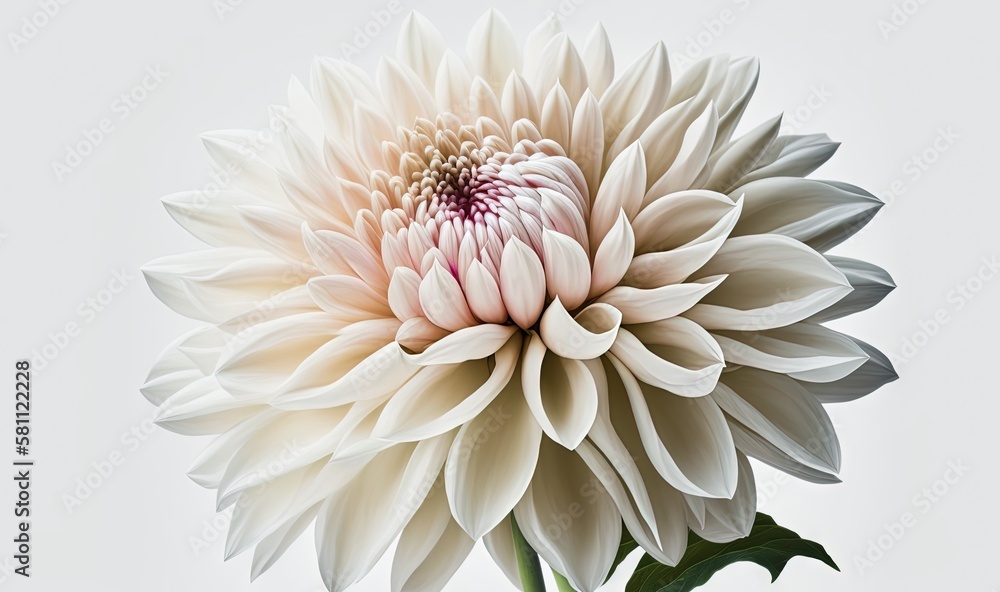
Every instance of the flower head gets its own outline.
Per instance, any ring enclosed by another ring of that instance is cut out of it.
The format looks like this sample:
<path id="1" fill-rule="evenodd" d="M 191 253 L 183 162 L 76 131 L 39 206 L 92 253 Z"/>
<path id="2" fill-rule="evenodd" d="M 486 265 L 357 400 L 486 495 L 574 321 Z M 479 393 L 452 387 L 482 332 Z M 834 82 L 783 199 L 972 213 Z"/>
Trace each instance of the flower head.
<path id="1" fill-rule="evenodd" d="M 757 509 L 750 456 L 812 482 L 834 482 L 840 463 L 839 442 L 822 404 L 861 397 L 896 377 L 887 359 L 873 348 L 820 324 L 874 305 L 894 286 L 885 271 L 861 261 L 824 254 L 862 227 L 882 205 L 873 195 L 846 183 L 805 179 L 838 148 L 824 135 L 780 136 L 780 117 L 733 136 L 758 80 L 756 60 L 709 57 L 672 80 L 665 47 L 659 43 L 618 75 L 605 31 L 598 25 L 581 52 L 551 17 L 533 32 L 521 52 L 505 19 L 492 10 L 472 28 L 465 59 L 450 50 L 428 20 L 414 13 L 403 26 L 398 60 L 383 59 L 375 79 L 345 61 L 316 59 L 308 90 L 293 78 L 287 107 L 273 107 L 271 131 L 225 131 L 204 136 L 215 164 L 238 174 L 218 194 L 182 193 L 164 199 L 173 218 L 214 249 L 159 259 L 143 269 L 152 290 L 171 309 L 209 324 L 171 344 L 156 364 L 142 393 L 159 408 L 159 425 L 184 434 L 220 434 L 190 470 L 194 481 L 218 491 L 219 509 L 235 506 L 226 555 L 256 547 L 252 572 L 260 575 L 313 522 L 324 582 L 339 591 L 363 577 L 397 537 L 393 589 L 440 589 L 480 538 L 514 582 L 509 517 L 513 513 L 529 544 L 578 590 L 593 591 L 607 578 L 623 528 L 656 560 L 674 565 L 684 552 L 689 528 L 708 541 L 729 541 L 746 535 Z"/>

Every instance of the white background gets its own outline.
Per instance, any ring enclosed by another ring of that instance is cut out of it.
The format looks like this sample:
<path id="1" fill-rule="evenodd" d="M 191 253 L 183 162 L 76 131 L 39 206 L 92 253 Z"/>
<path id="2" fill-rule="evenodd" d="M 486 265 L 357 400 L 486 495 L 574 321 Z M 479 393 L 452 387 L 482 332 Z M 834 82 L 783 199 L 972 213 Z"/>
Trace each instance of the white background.
<path id="1" fill-rule="evenodd" d="M 197 554 L 191 544 L 213 518 L 213 492 L 203 491 L 183 474 L 205 441 L 141 427 L 153 411 L 136 390 L 161 347 L 194 325 L 155 301 L 137 272 L 144 261 L 200 247 L 161 209 L 160 195 L 207 186 L 211 171 L 197 135 L 205 130 L 265 126 L 267 104 L 282 102 L 290 73 L 306 79 L 312 55 L 338 55 L 387 0 L 342 2 L 246 0 L 221 16 L 211 0 L 148 2 L 97 0 L 68 3 L 24 45 L 0 45 L 2 92 L 0 267 L 4 287 L 0 359 L 9 395 L 0 406 L 0 444 L 0 461 L 13 455 L 13 362 L 47 346 L 66 346 L 34 376 L 33 575 L 29 582 L 0 570 L 0 590 L 163 591 L 236 590 L 310 592 L 322 590 L 310 535 L 299 541 L 271 571 L 249 585 L 249 554 L 223 564 L 221 536 Z M 999 5 L 986 1 L 901 0 L 644 2 L 640 0 L 510 1 L 501 6 L 522 38 L 549 11 L 561 11 L 567 28 L 580 42 L 598 19 L 605 22 L 621 68 L 658 40 L 665 40 L 675 59 L 707 45 L 706 53 L 756 54 L 762 60 L 762 80 L 746 119 L 752 125 L 784 110 L 802 133 L 825 131 L 845 144 L 818 176 L 852 182 L 880 194 L 896 185 L 893 200 L 859 237 L 837 250 L 889 268 L 901 287 L 881 305 L 840 327 L 894 354 L 902 379 L 864 400 L 831 408 L 844 445 L 843 485 L 817 486 L 758 472 L 762 509 L 804 536 L 823 543 L 842 568 L 840 575 L 811 560 L 796 559 L 774 586 L 759 566 L 739 565 L 722 572 L 703 590 L 778 591 L 992 590 L 1000 586 L 996 415 L 1000 410 L 996 385 L 999 285 L 977 279 L 985 259 L 1000 255 L 999 201 L 995 191 Z M 435 21 L 452 44 L 462 49 L 465 32 L 489 4 L 480 0 L 451 3 L 402 0 Z M 480 545 L 447 588 L 451 590 L 507 590 L 511 588 Z M 115 127 L 77 169 L 59 181 L 51 166 L 105 117 Z M 124 461 L 71 513 L 63 498 L 116 451 Z M 0 473 L 0 559 L 13 555 L 12 474 Z M 147 66 L 169 74 L 124 120 L 116 98 L 142 82 Z M 20 33 L 23 20 L 39 10 L 35 0 L 6 0 L 0 16 L 0 34 Z M 382 52 L 393 52 L 400 14 L 352 61 L 371 70 Z M 859 568 L 886 529 L 908 511 L 916 518 L 898 540 L 882 539 L 881 557 Z M 98 314 L 89 304 L 123 268 L 133 279 Z M 357 590 L 387 590 L 389 562 L 384 560 Z M 949 462 L 969 467 L 956 482 L 926 496 L 923 491 L 948 475 Z M 913 14 L 896 13 L 897 31 L 878 26 L 892 17 L 895 3 Z M 57 335 L 72 321 L 82 329 L 66 343 Z M 959 136 L 933 148 L 941 129 Z M 955 291 L 960 284 L 979 291 L 971 299 Z M 926 171 L 912 159 L 926 152 Z M 947 319 L 936 331 L 929 320 Z M 621 590 L 621 576 L 608 589 Z M 135 428 L 145 440 L 126 435 Z"/>

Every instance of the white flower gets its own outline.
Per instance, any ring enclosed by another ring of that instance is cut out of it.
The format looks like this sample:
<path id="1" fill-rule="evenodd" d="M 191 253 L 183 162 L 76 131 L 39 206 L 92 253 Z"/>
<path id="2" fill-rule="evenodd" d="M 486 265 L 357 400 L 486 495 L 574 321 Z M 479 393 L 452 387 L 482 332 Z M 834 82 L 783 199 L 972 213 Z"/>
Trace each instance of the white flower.
<path id="1" fill-rule="evenodd" d="M 235 506 L 225 552 L 229 557 L 255 546 L 253 576 L 263 573 L 313 521 L 322 575 L 329 590 L 342 590 L 363 577 L 397 537 L 393 590 L 441 589 L 480 537 L 508 576 L 517 583 L 509 520 L 512 511 L 531 546 L 578 590 L 592 591 L 604 581 L 618 548 L 622 525 L 659 562 L 675 564 L 684 552 L 688 529 L 711 541 L 745 537 L 755 514 L 755 488 L 748 455 L 812 482 L 835 482 L 841 459 L 838 441 L 822 403 L 855 399 L 896 378 L 888 361 L 876 349 L 819 324 L 875 305 L 893 286 L 888 274 L 870 263 L 823 254 L 861 228 L 883 204 L 869 193 L 845 183 L 805 179 L 838 148 L 825 135 L 781 136 L 779 117 L 732 139 L 758 79 L 757 60 L 709 57 L 672 80 L 664 44 L 656 45 L 617 76 L 607 35 L 598 25 L 581 52 L 551 17 L 530 35 L 521 52 L 506 19 L 492 10 L 471 28 L 465 59 L 450 50 L 428 20 L 414 13 L 404 23 L 397 60 L 383 59 L 375 79 L 345 61 L 316 59 L 309 92 L 293 78 L 287 107 L 273 107 L 274 130 L 214 132 L 204 137 L 210 156 L 233 180 L 214 196 L 185 192 L 163 200 L 174 219 L 214 249 L 158 259 L 143 270 L 154 293 L 175 311 L 210 324 L 174 342 L 157 362 L 142 393 L 160 408 L 158 424 L 183 434 L 220 434 L 191 468 L 192 479 L 218 491 L 219 509 Z"/>

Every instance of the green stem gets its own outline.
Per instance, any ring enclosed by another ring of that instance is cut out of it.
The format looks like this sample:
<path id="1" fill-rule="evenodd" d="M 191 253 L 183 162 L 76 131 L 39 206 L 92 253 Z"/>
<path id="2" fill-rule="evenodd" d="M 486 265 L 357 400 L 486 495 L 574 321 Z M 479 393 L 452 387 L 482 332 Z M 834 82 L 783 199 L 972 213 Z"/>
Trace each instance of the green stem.
<path id="1" fill-rule="evenodd" d="M 558 573 L 553 570 L 553 574 L 555 578 L 559 592 L 576 592 L 572 586 L 564 576 Z"/>
<path id="2" fill-rule="evenodd" d="M 515 551 L 523 592 L 545 592 L 545 583 L 539 559 L 536 552 L 532 549 L 525 539 L 512 513 L 510 519 Z"/>

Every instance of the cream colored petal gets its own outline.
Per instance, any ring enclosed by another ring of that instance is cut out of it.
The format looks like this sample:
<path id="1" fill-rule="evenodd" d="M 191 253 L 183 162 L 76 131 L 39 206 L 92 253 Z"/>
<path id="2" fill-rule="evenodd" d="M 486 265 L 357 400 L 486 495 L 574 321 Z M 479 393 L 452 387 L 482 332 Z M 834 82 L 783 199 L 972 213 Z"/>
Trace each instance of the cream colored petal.
<path id="1" fill-rule="evenodd" d="M 590 240 L 593 249 L 600 244 L 614 225 L 621 211 L 624 210 L 627 217 L 631 220 L 639 213 L 646 187 L 646 168 L 644 151 L 640 143 L 635 142 L 612 163 L 602 182 L 593 206 L 590 223 Z"/>
<path id="2" fill-rule="evenodd" d="M 711 173 L 703 184 L 706 189 L 725 193 L 729 193 L 735 189 L 745 175 L 757 169 L 765 158 L 777 138 L 780 129 L 782 118 L 779 116 L 768 121 L 713 153 L 709 163 Z"/>
<path id="3" fill-rule="evenodd" d="M 473 25 L 469 32 L 467 46 L 467 53 L 475 75 L 482 77 L 499 94 L 511 72 L 520 70 L 521 60 L 518 43 L 506 18 L 495 9 L 491 9 Z"/>
<path id="4" fill-rule="evenodd" d="M 594 256 L 593 272 L 589 294 L 592 299 L 609 291 L 621 281 L 631 267 L 635 251 L 635 237 L 632 227 L 624 210 L 621 210 L 615 224 L 604 238 Z"/>
<path id="5" fill-rule="evenodd" d="M 670 285 L 649 289 L 640 289 L 627 286 L 618 286 L 601 296 L 598 301 L 613 306 L 622 313 L 624 325 L 646 323 L 672 318 L 689 310 L 727 280 L 725 276 L 710 276 L 691 283 Z"/>
<path id="6" fill-rule="evenodd" d="M 705 509 L 704 519 L 700 521 L 689 521 L 692 531 L 703 539 L 717 543 L 728 543 L 749 536 L 757 512 L 757 493 L 752 466 L 742 453 L 737 452 L 739 467 L 739 474 L 736 491 L 732 499 L 712 499 L 698 498 L 696 503 L 703 504 Z"/>
<path id="7" fill-rule="evenodd" d="M 658 43 L 629 66 L 621 75 L 617 77 L 600 99 L 601 109 L 604 115 L 605 144 L 609 146 L 608 158 L 612 159 L 629 145 L 636 141 L 649 124 L 664 111 L 671 87 L 671 76 L 667 52 L 664 43 Z"/>
<path id="8" fill-rule="evenodd" d="M 598 358 L 610 349 L 616 338 L 622 319 L 620 311 L 607 304 L 596 303 L 587 307 L 573 318 L 557 297 L 548 307 L 542 317 L 539 329 L 540 335 L 549 350 L 561 357 L 570 359 L 587 360 Z"/>
<path id="9" fill-rule="evenodd" d="M 398 59 L 415 73 L 428 89 L 434 89 L 438 68 L 447 49 L 447 44 L 441 34 L 428 19 L 414 10 L 406 18 L 401 26 L 397 52 Z"/>
<path id="10" fill-rule="evenodd" d="M 485 323 L 501 324 L 507 321 L 508 315 L 502 299 L 500 288 L 492 275 L 478 259 L 474 259 L 468 269 L 465 286 L 465 291 L 470 309 L 476 317 Z"/>
<path id="11" fill-rule="evenodd" d="M 497 565 L 515 589 L 522 590 L 522 588 L 514 546 L 512 527 L 509 515 L 492 530 L 483 537 L 484 545 Z"/>
<path id="12" fill-rule="evenodd" d="M 474 325 L 476 321 L 469 308 L 463 292 L 457 280 L 452 274 L 445 270 L 439 262 L 435 262 L 431 269 L 423 279 L 420 285 L 419 292 L 420 304 L 425 316 L 435 324 L 449 331 L 456 331 Z"/>
<path id="13" fill-rule="evenodd" d="M 473 114 L 469 103 L 470 91 L 472 87 L 472 79 L 462 59 L 451 50 L 447 50 L 444 55 L 438 68 L 434 88 L 438 107 L 443 110 L 452 112 L 462 117 L 471 119 Z"/>
<path id="14" fill-rule="evenodd" d="M 537 254 L 517 237 L 513 237 L 505 244 L 500 269 L 500 288 L 504 304 L 512 320 L 523 329 L 528 329 L 535 323 L 541 314 L 546 293 L 545 272 Z"/>
<path id="15" fill-rule="evenodd" d="M 570 155 L 572 160 L 579 166 L 585 177 L 590 193 L 591 204 L 596 197 L 598 191 L 603 170 L 605 147 L 605 137 L 604 124 L 600 102 L 589 90 L 584 93 L 575 110 L 573 121 Z"/>
<path id="16" fill-rule="evenodd" d="M 307 285 L 316 304 L 337 318 L 350 322 L 391 317 L 393 313 L 385 296 L 372 289 L 360 279 L 350 276 L 337 275 L 311 278 Z"/>
<path id="17" fill-rule="evenodd" d="M 542 111 L 541 123 L 543 136 L 554 141 L 568 151 L 571 146 L 571 137 L 574 114 L 573 113 L 573 104 L 560 83 L 556 83 L 545 99 Z"/>
<path id="18" fill-rule="evenodd" d="M 582 59 L 574 44 L 565 33 L 560 33 L 551 39 L 542 51 L 538 59 L 538 65 L 529 81 L 533 89 L 541 96 L 546 96 L 557 82 L 562 85 L 572 103 L 578 102 L 588 88 L 587 73 Z"/>
<path id="19" fill-rule="evenodd" d="M 517 72 L 512 72 L 508 78 L 501 97 L 501 106 L 507 121 L 517 121 L 521 119 L 526 119 L 536 124 L 540 124 L 541 120 L 539 104 L 535 94 L 524 78 Z"/>
<path id="20" fill-rule="evenodd" d="M 610 350 L 637 378 L 645 383 L 685 397 L 701 397 L 710 393 L 716 385 L 724 365 L 722 351 L 712 337 L 696 324 L 681 317 L 676 317 L 647 325 L 634 326 L 630 330 L 620 329 L 617 340 Z"/>
<path id="21" fill-rule="evenodd" d="M 442 364 L 455 364 L 470 360 L 476 360 L 486 358 L 494 354 L 517 333 L 517 328 L 510 325 L 487 325 L 479 324 L 451 333 L 419 354 L 407 355 L 407 359 L 413 363 L 423 366 Z"/>
<path id="22" fill-rule="evenodd" d="M 412 126 L 418 118 L 427 118 L 433 115 L 436 110 L 436 105 L 434 99 L 418 76 L 411 70 L 397 61 L 383 57 L 379 63 L 378 72 L 379 85 L 395 124 L 408 127 Z M 380 138 L 383 140 L 392 140 L 391 136 Z"/>
<path id="23" fill-rule="evenodd" d="M 553 440 L 568 449 L 576 448 L 589 431 L 595 420 L 597 411 L 598 396 L 593 377 L 583 362 L 573 359 L 562 358 L 548 351 L 541 337 L 533 332 L 524 354 L 522 377 L 522 386 L 527 403 L 544 432 Z"/>
<path id="24" fill-rule="evenodd" d="M 613 82 L 615 75 L 615 64 L 613 52 L 607 33 L 602 24 L 598 23 L 588 37 L 582 53 L 582 58 L 586 68 L 590 90 L 599 99 Z"/>
<path id="25" fill-rule="evenodd" d="M 577 308 L 587 299 L 591 282 L 591 273 L 589 257 L 583 247 L 575 240 L 567 235 L 545 229 L 542 235 L 544 248 L 543 263 L 546 279 L 548 298 L 559 298 L 568 309 L 572 310 Z"/>

